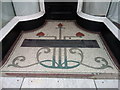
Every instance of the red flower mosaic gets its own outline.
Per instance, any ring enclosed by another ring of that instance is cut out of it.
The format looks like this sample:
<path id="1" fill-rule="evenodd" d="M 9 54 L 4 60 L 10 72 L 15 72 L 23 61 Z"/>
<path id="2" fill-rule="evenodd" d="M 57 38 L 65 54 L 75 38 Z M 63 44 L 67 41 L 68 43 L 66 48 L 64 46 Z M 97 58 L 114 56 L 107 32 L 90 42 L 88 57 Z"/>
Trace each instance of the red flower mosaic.
<path id="1" fill-rule="evenodd" d="M 35 35 L 40 37 L 46 35 L 42 32 L 40 32 Z"/>
<path id="2" fill-rule="evenodd" d="M 83 33 L 79 32 L 75 34 L 77 35 L 75 36 L 80 37 L 85 36 Z"/>
<path id="3" fill-rule="evenodd" d="M 59 22 L 58 27 L 62 27 L 63 25 L 64 24 L 60 23 Z"/>

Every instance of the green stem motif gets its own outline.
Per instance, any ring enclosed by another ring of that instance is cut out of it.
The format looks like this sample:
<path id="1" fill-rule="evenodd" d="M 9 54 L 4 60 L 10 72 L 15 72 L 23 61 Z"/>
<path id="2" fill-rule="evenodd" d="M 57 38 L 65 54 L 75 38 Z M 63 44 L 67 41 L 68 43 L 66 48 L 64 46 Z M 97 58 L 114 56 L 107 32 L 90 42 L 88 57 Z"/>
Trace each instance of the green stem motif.
<path id="1" fill-rule="evenodd" d="M 41 51 L 42 49 L 38 51 L 37 54 L 37 59 L 39 63 L 43 66 L 47 68 L 52 68 L 56 69 L 54 68 L 59 69 L 69 69 L 74 68 L 80 65 L 80 62 L 78 61 L 71 60 L 67 60 L 66 49 L 64 49 L 65 51 L 65 58 L 63 64 L 61 61 L 61 53 L 60 52 L 62 51 L 59 51 L 59 58 L 58 62 L 56 62 L 55 57 L 55 53 L 53 55 L 54 59 L 53 57 L 53 60 L 47 60 L 39 61 L 39 57 L 41 53 Z M 75 48 L 76 51 L 73 51 L 73 49 L 69 50 L 74 54 L 75 53 L 77 53 L 77 48 L 76 50 Z M 69 62 L 70 63 L 74 63 L 75 64 L 70 66 Z M 82 56 L 81 55 L 83 54 L 80 54 L 81 58 Z M 80 50 L 78 50 L 79 53 Z M 46 64 L 50 63 L 49 64 L 49 65 Z M 55 48 L 54 51 L 55 52 Z M 60 48 L 59 50 L 61 50 Z M 48 51 L 49 51 L 49 50 L 48 49 Z M 82 52 L 82 51 L 81 50 L 81 52 Z M 48 53 L 48 52 L 47 51 L 47 53 Z"/>
<path id="2" fill-rule="evenodd" d="M 33 66 L 39 64 L 47 68 L 62 69 L 71 69 L 79 66 L 80 65 L 87 66 L 85 67 L 96 69 L 104 69 L 109 68 L 113 69 L 113 67 L 109 65 L 108 64 L 107 60 L 105 60 L 105 59 L 101 57 L 97 57 L 95 58 L 95 62 L 99 63 L 102 65 L 98 67 L 94 67 L 83 63 L 83 58 L 84 56 L 82 50 L 81 50 L 77 48 L 72 48 L 69 50 L 71 54 L 73 54 L 77 55 L 77 54 L 79 55 L 81 59 L 79 61 L 77 60 L 69 60 L 67 59 L 66 48 L 64 49 L 65 51 L 65 56 L 64 60 L 65 59 L 63 63 L 57 63 L 55 59 L 55 54 L 54 56 L 53 54 L 53 60 L 42 60 L 44 61 L 39 60 L 39 56 L 40 57 L 42 53 L 50 53 L 51 49 L 50 51 L 50 48 L 42 48 L 38 50 L 37 55 L 36 54 L 37 60 L 39 62 L 30 65 L 24 66 L 19 65 L 18 61 L 23 62 L 27 59 L 23 56 L 19 56 L 15 58 L 12 62 L 12 64 L 9 64 L 8 67 L 12 66 L 18 68 L 25 68 Z M 70 66 L 69 63 L 75 63 L 75 65 Z M 55 48 L 53 52 L 54 52 L 54 55 L 55 53 Z M 48 63 L 49 63 L 49 65 L 45 64 Z"/>
<path id="3" fill-rule="evenodd" d="M 19 61 L 23 62 L 27 59 L 23 56 L 19 56 L 15 58 L 12 62 L 12 64 L 9 64 L 8 67 L 13 66 L 14 67 L 21 68 L 25 68 L 33 66 L 37 64 L 39 63 L 30 64 L 32 65 L 23 66 L 17 65 L 20 64 L 16 62 Z"/>
<path id="4" fill-rule="evenodd" d="M 113 69 L 113 67 L 109 65 L 108 64 L 108 63 L 104 58 L 100 57 L 96 57 L 95 60 L 96 62 L 101 64 L 101 66 L 99 67 L 95 67 L 87 65 L 83 63 L 80 64 L 90 68 L 97 69 L 104 69 L 109 68 Z"/>
<path id="5" fill-rule="evenodd" d="M 57 67 L 62 67 L 61 55 L 61 48 L 59 48 L 59 57 L 58 64 L 59 66 Z"/>
<path id="6" fill-rule="evenodd" d="M 65 66 L 66 68 L 68 64 L 67 63 L 67 55 L 66 48 L 64 48 L 64 59 L 65 63 L 64 61 Z"/>
<path id="7" fill-rule="evenodd" d="M 54 48 L 53 51 L 53 60 L 52 64 L 55 68 L 56 61 L 55 63 L 55 56 L 56 48 Z"/>

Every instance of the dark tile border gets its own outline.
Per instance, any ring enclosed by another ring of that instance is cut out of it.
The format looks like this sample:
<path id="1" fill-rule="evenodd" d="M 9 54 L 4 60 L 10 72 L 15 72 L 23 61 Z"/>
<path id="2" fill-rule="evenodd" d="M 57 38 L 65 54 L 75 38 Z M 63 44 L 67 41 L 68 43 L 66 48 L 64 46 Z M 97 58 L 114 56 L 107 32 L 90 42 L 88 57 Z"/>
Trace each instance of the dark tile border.
<path id="1" fill-rule="evenodd" d="M 74 47 L 73 48 L 79 47 L 77 48 L 100 48 L 96 40 L 50 40 L 44 39 L 46 40 L 42 39 L 24 39 L 23 43 L 22 43 L 21 47 L 54 47 L 59 48 L 57 47 L 63 48 L 67 48 L 65 47 L 70 48 Z"/>

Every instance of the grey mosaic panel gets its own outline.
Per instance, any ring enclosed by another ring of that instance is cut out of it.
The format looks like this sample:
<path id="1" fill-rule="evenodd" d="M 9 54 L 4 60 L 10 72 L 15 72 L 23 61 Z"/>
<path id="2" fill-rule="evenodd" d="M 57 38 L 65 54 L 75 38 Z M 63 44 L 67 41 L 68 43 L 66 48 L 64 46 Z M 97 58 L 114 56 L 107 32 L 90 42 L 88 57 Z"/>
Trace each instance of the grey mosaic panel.
<path id="1" fill-rule="evenodd" d="M 82 48 L 100 48 L 96 40 L 49 40 L 35 39 L 25 39 L 22 44 L 21 47 L 62 47 L 60 48 L 64 47 L 68 47 L 67 48 L 71 47 Z"/>

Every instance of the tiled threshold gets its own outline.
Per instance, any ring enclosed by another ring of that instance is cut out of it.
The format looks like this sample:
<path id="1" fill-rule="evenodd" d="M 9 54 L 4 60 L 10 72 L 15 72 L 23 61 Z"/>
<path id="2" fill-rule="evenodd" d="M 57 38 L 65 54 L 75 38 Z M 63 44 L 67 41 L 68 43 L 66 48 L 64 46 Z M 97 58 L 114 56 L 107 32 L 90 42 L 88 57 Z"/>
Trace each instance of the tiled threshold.
<path id="1" fill-rule="evenodd" d="M 111 57 L 111 52 L 110 54 L 106 47 L 99 33 L 96 33 L 88 32 L 76 26 L 74 21 L 48 21 L 45 26 L 36 30 L 34 30 L 27 32 L 23 32 L 20 37 L 18 41 L 16 43 L 11 53 L 8 57 L 7 60 L 1 68 L 2 74 L 4 76 L 13 76 L 44 77 L 63 77 L 88 78 L 98 78 L 96 79 L 103 78 L 118 78 L 118 69 L 114 61 L 115 58 Z"/>
<path id="2" fill-rule="evenodd" d="M 65 89 L 64 88 L 79 88 L 81 90 L 118 90 L 120 89 L 119 85 L 119 81 L 114 79 L 101 79 L 97 80 L 93 79 L 75 79 L 71 78 L 73 79 L 68 78 L 70 79 L 64 78 L 19 78 L 13 77 L 15 78 L 11 77 L 1 77 L 0 80 L 0 89 L 7 90 L 25 90 L 23 89 L 27 90 L 25 89 L 34 90 L 32 89 L 39 90 L 43 90 L 41 89 L 46 90 L 43 88 L 51 88 L 51 90 L 53 90 L 53 88 L 62 88 L 64 89 L 59 89 L 62 90 L 67 90 Z"/>

